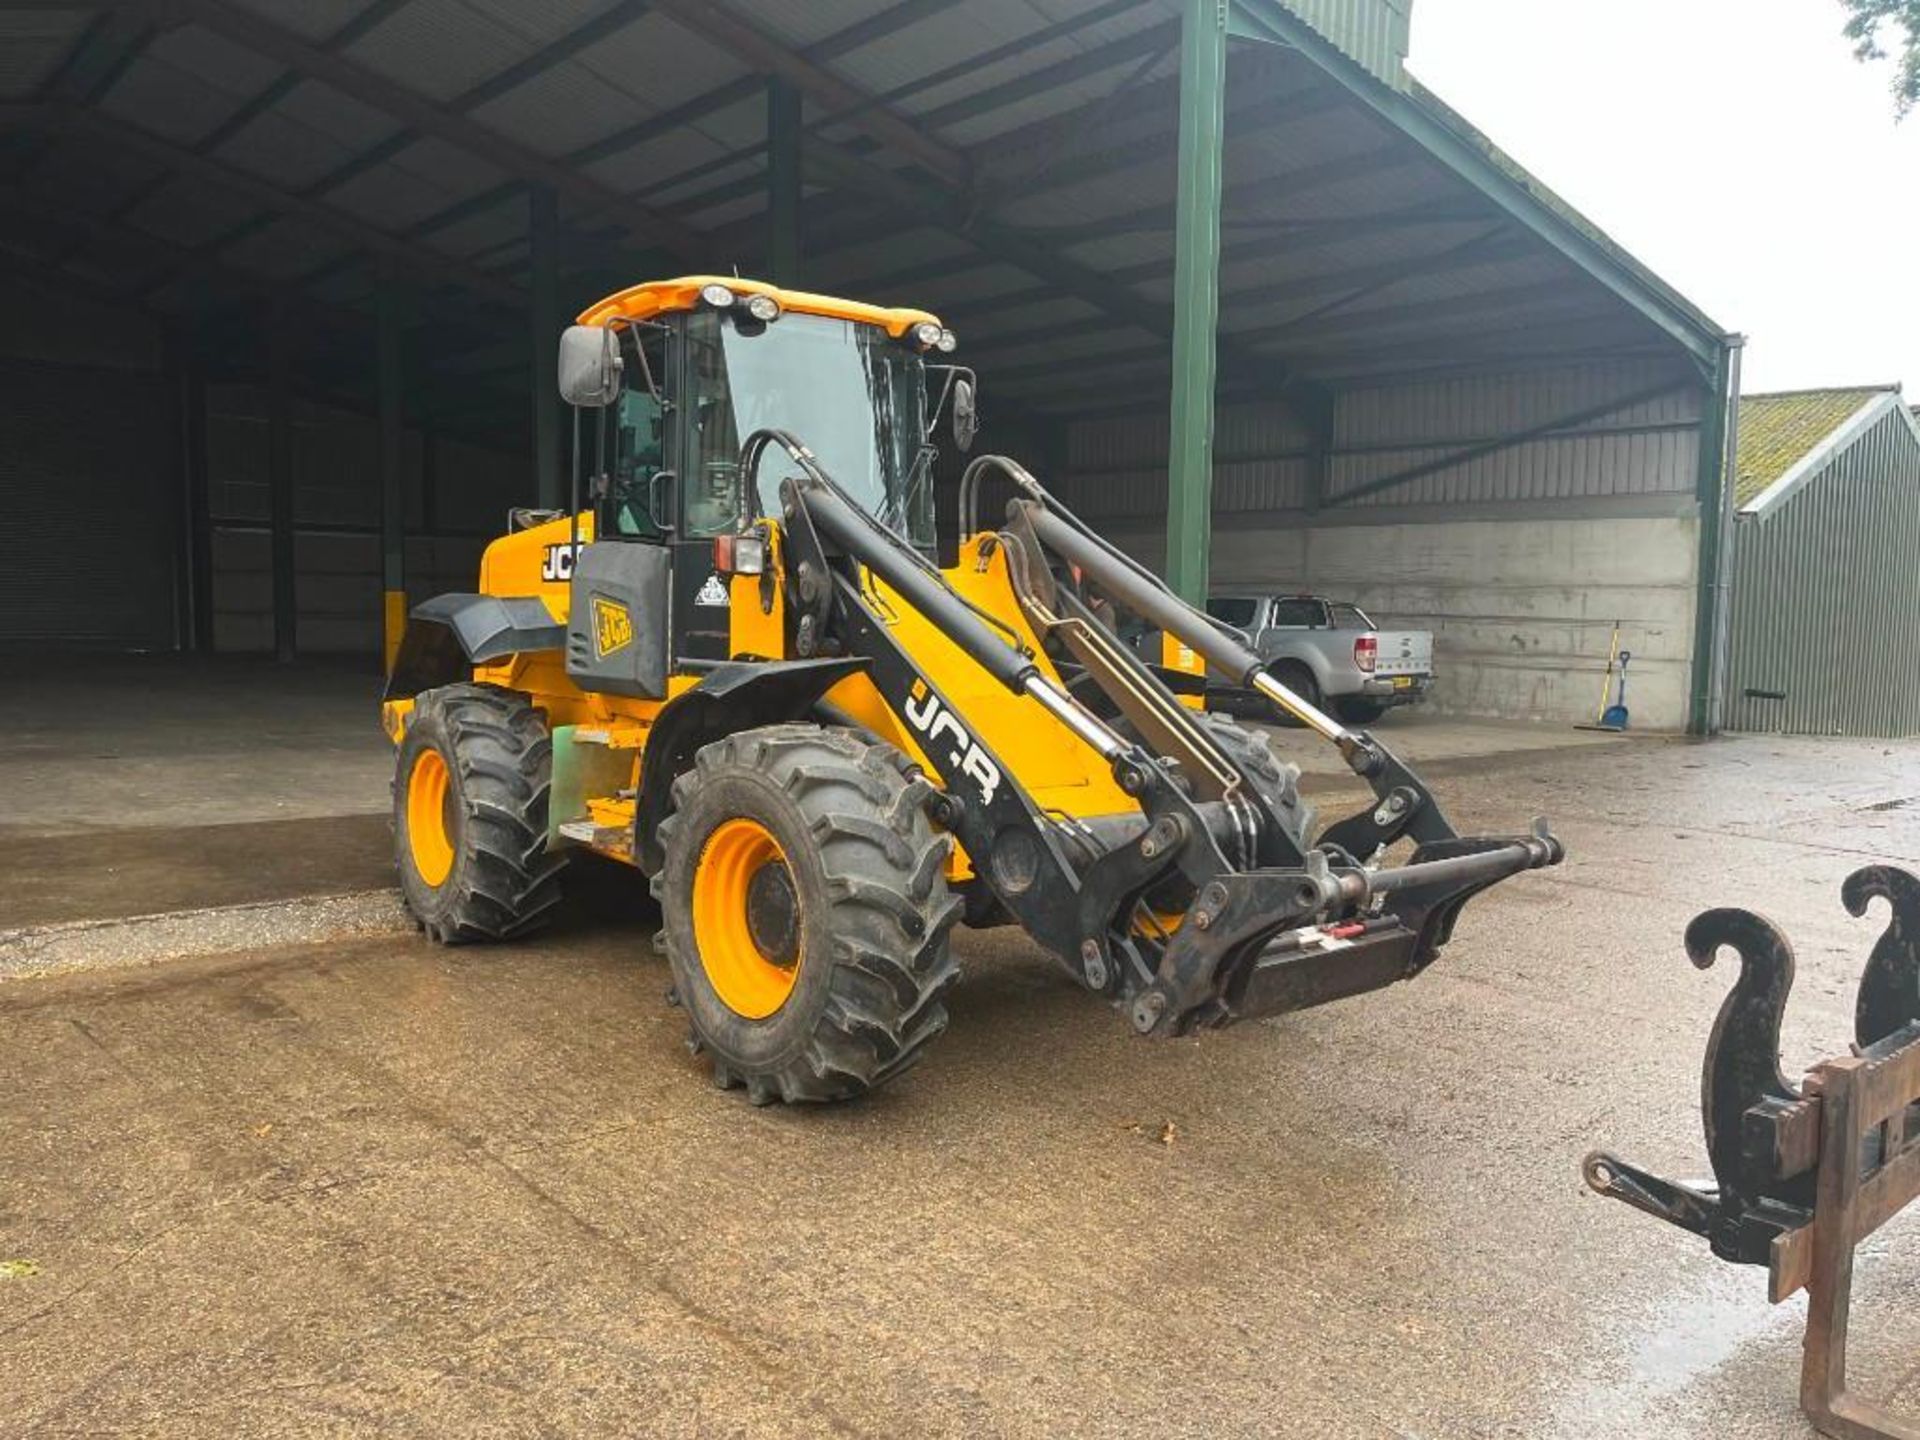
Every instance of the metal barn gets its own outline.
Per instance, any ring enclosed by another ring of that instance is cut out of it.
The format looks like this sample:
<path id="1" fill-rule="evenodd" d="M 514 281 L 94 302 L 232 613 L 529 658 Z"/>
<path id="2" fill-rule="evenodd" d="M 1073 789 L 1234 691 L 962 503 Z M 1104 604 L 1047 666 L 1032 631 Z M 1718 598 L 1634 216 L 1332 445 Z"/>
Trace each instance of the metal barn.
<path id="1" fill-rule="evenodd" d="M 1743 396 L 1740 407 L 1730 626 L 1727 729 L 1778 733 L 1891 737 L 1920 735 L 1920 684 L 1911 665 L 1920 633 L 1920 423 L 1895 386 Z"/>
<path id="2" fill-rule="evenodd" d="M 1197 598 L 1213 583 L 1323 589 L 1437 633 L 1442 708 L 1564 722 L 1586 713 L 1615 620 L 1636 652 L 1636 718 L 1667 729 L 1715 724 L 1727 423 L 1737 344 L 1416 81 L 1406 68 L 1411 0 L 371 0 L 33 0 L 0 8 L 0 366 L 6 370 L 0 644 L 376 654 L 408 599 L 469 584 L 479 549 L 513 503 L 558 503 L 565 449 L 551 355 L 564 320 L 603 293 L 645 277 L 730 270 L 940 312 L 983 379 L 984 444 L 1022 457 Z M 87 531 L 86 547 L 49 545 L 56 512 Z"/>

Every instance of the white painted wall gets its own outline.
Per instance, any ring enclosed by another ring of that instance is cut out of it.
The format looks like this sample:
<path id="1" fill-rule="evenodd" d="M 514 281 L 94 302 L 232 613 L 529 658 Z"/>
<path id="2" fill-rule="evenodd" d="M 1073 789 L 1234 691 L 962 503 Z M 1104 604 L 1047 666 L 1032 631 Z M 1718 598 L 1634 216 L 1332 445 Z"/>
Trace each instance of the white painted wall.
<path id="1" fill-rule="evenodd" d="M 1571 724 L 1596 718 L 1614 621 L 1621 623 L 1621 645 L 1632 652 L 1628 699 L 1635 728 L 1678 731 L 1685 728 L 1696 593 L 1697 521 L 1688 515 L 1501 520 L 1484 519 L 1367 525 L 1215 526 L 1213 545 L 1214 588 L 1318 593 L 1359 603 L 1381 626 L 1429 629 L 1435 636 L 1436 683 L 1427 705 L 1435 712 Z M 1160 532 L 1130 526 L 1114 537 L 1146 564 L 1160 566 L 1164 541 Z"/>

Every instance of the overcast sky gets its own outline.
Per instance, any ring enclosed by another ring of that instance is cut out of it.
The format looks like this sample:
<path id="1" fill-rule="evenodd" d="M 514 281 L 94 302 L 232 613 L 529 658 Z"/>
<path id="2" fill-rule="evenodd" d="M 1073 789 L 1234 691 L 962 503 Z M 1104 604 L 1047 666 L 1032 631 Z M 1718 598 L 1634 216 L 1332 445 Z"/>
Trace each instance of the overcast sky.
<path id="1" fill-rule="evenodd" d="M 1920 112 L 1895 124 L 1886 65 L 1862 66 L 1839 31 L 1845 19 L 1837 0 L 1414 0 L 1411 67 L 1420 79 L 1719 323 L 1749 337 L 1744 373 L 1746 391 L 1898 380 L 1920 404 Z"/>

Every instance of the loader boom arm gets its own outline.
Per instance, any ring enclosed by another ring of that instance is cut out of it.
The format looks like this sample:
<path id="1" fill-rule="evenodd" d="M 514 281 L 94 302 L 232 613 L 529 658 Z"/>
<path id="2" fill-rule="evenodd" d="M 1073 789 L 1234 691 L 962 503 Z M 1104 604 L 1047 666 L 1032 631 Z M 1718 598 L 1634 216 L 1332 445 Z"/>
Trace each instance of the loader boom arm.
<path id="1" fill-rule="evenodd" d="M 781 484 L 789 565 L 819 642 L 865 659 L 885 701 L 919 731 L 942 739 L 923 748 L 943 783 L 934 817 L 955 835 L 1000 903 L 1079 980 L 1124 1007 L 1138 1031 L 1162 1036 L 1337 999 L 1409 977 L 1433 961 L 1467 899 L 1509 875 L 1559 862 L 1564 852 L 1541 821 L 1523 836 L 1460 837 L 1418 776 L 1365 731 L 1351 731 L 1261 673 L 1259 658 L 1078 521 L 1017 464 L 991 456 L 1023 489 L 997 542 L 1006 545 L 1017 597 L 1038 629 L 1087 624 L 1091 616 L 1066 592 L 1048 597 L 1048 554 L 1067 562 L 1119 604 L 1180 639 L 1221 669 L 1264 691 L 1331 741 L 1375 791 L 1376 804 L 1331 828 L 1304 854 L 1254 792 L 1152 671 L 1122 646 L 1089 643 L 1087 671 L 1126 724 L 1098 715 L 987 621 L 912 547 L 851 501 L 791 434 L 762 432 L 748 446 L 781 445 L 803 472 Z M 1140 805 L 1141 825 L 1129 834 L 1096 844 L 1038 807 L 1014 770 L 988 748 L 935 676 L 924 674 L 897 638 L 863 574 L 927 618 L 1000 685 L 1034 700 L 1110 765 L 1117 786 Z M 1172 933 L 1145 937 L 1130 920 L 1145 894 L 1183 880 L 1189 905 Z M 1417 845 L 1409 864 L 1373 869 L 1380 852 L 1404 837 Z M 1195 759 L 1229 777 L 1217 799 L 1192 772 Z M 1136 737 L 1157 734 L 1175 739 L 1173 761 Z"/>

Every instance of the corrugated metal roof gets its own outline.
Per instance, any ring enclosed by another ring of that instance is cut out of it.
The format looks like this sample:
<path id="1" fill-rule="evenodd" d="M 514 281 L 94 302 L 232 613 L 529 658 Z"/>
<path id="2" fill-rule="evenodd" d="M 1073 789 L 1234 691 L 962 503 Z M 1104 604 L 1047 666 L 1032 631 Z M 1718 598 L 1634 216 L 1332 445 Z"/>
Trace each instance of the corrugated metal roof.
<path id="1" fill-rule="evenodd" d="M 396 237 L 428 285 L 446 253 L 492 268 L 509 299 L 526 249 L 526 187 L 541 178 L 514 150 L 553 158 L 602 191 L 563 202 L 568 254 L 589 269 L 658 241 L 632 219 L 635 200 L 694 230 L 707 267 L 757 269 L 765 252 L 765 59 L 734 53 L 635 0 L 181 0 L 202 17 L 135 49 L 96 103 L 130 132 L 176 146 L 184 173 L 209 160 L 257 183 L 242 199 L 212 177 L 163 184 L 150 148 L 128 167 L 108 134 L 74 136 L 75 166 L 93 186 L 77 204 L 194 247 L 211 266 L 295 276 L 333 297 L 361 224 Z M 995 391 L 1039 407 L 1162 397 L 1172 266 L 1179 6 L 1172 0 L 729 0 L 736 16 L 865 99 L 855 110 L 815 92 L 803 104 L 812 145 L 905 181 L 929 199 L 920 207 L 877 198 L 889 187 L 810 175 L 804 198 L 805 264 L 836 290 L 929 305 L 952 318 L 971 347 L 1014 372 Z M 1238 44 L 1230 50 L 1222 264 L 1223 386 L 1248 356 L 1271 357 L 1320 382 L 1557 354 L 1673 349 L 1676 342 L 1640 309 L 1596 285 L 1453 159 L 1442 164 L 1418 126 L 1372 103 L 1376 88 L 1303 33 L 1298 48 Z M 1287 0 L 1309 25 L 1397 85 L 1405 0 Z M 364 84 L 294 81 L 271 43 L 249 51 L 234 10 L 356 69 Z M 48 48 L 73 33 L 0 16 L 0 85 L 45 75 Z M 1416 86 L 1391 97 L 1439 117 L 1563 220 L 1571 212 Z M 885 111 L 974 178 L 939 181 L 866 118 Z M 326 260 L 291 273 L 267 242 L 289 215 L 326 238 Z M 468 134 L 416 134 L 416 97 Z M 387 83 L 410 99 L 378 103 Z M 272 206 L 259 181 L 289 196 Z"/>
<path id="2" fill-rule="evenodd" d="M 1740 400 L 1735 502 L 1742 508 L 1783 477 L 1872 400 L 1886 393 L 1891 387 L 1873 386 L 1808 390 L 1744 396 Z"/>

